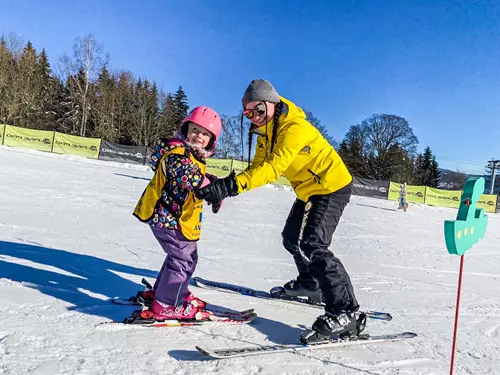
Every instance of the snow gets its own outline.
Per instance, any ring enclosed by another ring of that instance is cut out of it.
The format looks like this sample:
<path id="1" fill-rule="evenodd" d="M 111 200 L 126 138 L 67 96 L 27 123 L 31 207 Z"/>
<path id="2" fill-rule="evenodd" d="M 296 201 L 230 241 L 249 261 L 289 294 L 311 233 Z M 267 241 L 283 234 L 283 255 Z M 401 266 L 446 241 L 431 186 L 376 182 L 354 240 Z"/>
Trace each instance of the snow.
<path id="1" fill-rule="evenodd" d="M 459 258 L 448 254 L 444 245 L 443 220 L 456 218 L 456 209 L 411 205 L 406 213 L 397 210 L 397 202 L 355 197 L 347 207 L 331 248 L 343 262 L 350 274 L 362 308 L 392 312 L 394 319 L 390 322 L 369 321 L 368 332 L 375 334 L 415 331 L 420 336 L 410 341 L 221 360 L 207 360 L 194 349 L 195 345 L 217 348 L 275 343 L 295 343 L 301 330 L 312 323 L 321 310 L 194 288 L 195 294 L 216 305 L 237 309 L 255 308 L 260 318 L 247 326 L 205 326 L 189 328 L 151 328 L 98 324 L 113 319 L 120 320 L 132 312 L 135 307 L 114 305 L 109 302 L 110 297 L 132 295 L 141 288 L 141 277 L 153 280 L 164 259 L 164 255 L 147 227 L 130 214 L 152 173 L 144 166 L 96 161 L 75 157 L 0 147 L 0 374 L 262 374 L 448 374 L 458 275 Z M 291 257 L 281 246 L 281 230 L 295 195 L 286 188 L 267 186 L 227 200 L 219 215 L 206 210 L 196 275 L 209 279 L 241 284 L 264 290 L 294 278 L 296 273 Z M 485 237 L 466 255 L 455 374 L 498 374 L 500 335 L 500 215 L 489 213 L 489 226 Z"/>

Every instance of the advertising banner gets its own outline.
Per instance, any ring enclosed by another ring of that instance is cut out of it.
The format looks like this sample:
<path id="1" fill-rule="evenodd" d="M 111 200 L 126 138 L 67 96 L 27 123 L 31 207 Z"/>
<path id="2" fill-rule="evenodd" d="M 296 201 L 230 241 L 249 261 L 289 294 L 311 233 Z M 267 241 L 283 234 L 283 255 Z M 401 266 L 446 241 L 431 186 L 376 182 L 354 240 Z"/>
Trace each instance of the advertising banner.
<path id="1" fill-rule="evenodd" d="M 477 203 L 477 208 L 482 208 L 487 212 L 495 213 L 496 212 L 497 200 L 498 196 L 496 195 L 486 194 L 482 194 L 479 199 Z"/>
<path id="2" fill-rule="evenodd" d="M 115 161 L 120 162 L 131 163 L 144 164 L 144 160 L 146 156 L 146 146 L 129 146 L 121 145 L 111 142 L 102 139 L 101 143 L 99 157 L 100 160 Z"/>
<path id="3" fill-rule="evenodd" d="M 425 192 L 426 186 L 407 185 L 406 188 L 407 194 L 406 198 L 409 203 L 425 204 Z M 389 189 L 388 200 L 394 200 L 394 201 L 398 200 L 400 191 L 400 184 L 392 181 L 391 180 Z"/>
<path id="4" fill-rule="evenodd" d="M 52 148 L 52 143 L 54 135 L 53 131 L 34 130 L 6 125 L 4 135 L 4 145 L 12 147 L 18 147 L 50 152 Z"/>
<path id="5" fill-rule="evenodd" d="M 433 188 L 427 187 L 425 197 L 425 204 L 429 205 L 446 207 L 457 208 L 460 206 L 460 200 L 462 191 L 458 190 L 444 190 Z"/>
<path id="6" fill-rule="evenodd" d="M 207 168 L 206 169 L 207 173 L 209 173 L 215 175 L 219 177 L 223 177 L 229 175 L 231 166 L 231 159 L 223 159 L 208 158 L 206 161 Z"/>
<path id="7" fill-rule="evenodd" d="M 352 184 L 353 188 L 352 190 L 352 194 L 362 196 L 377 198 L 387 199 L 389 191 L 389 181 L 382 181 L 367 179 L 359 177 L 354 176 Z"/>
<path id="8" fill-rule="evenodd" d="M 237 173 L 244 171 L 248 166 L 248 162 L 239 160 L 232 160 L 232 169 Z"/>
<path id="9" fill-rule="evenodd" d="M 154 148 L 148 147 L 146 149 L 146 157 L 144 161 L 144 164 L 149 166 L 150 165 L 151 157 L 153 153 L 156 150 L 152 149 Z"/>
<path id="10" fill-rule="evenodd" d="M 101 139 L 93 138 L 88 138 L 63 134 L 56 131 L 55 135 L 53 151 L 55 153 L 76 155 L 93 159 L 98 159 L 99 154 Z"/>

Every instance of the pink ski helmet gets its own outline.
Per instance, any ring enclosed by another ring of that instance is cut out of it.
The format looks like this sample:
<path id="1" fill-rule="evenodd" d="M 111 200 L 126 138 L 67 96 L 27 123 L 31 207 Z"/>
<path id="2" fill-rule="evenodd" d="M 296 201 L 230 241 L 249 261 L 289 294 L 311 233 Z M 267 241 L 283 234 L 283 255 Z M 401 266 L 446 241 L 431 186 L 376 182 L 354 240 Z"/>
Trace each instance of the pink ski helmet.
<path id="1" fill-rule="evenodd" d="M 221 119 L 217 112 L 210 108 L 205 106 L 198 106 L 191 110 L 183 120 L 181 124 L 181 132 L 185 137 L 187 133 L 187 124 L 191 122 L 195 123 L 200 126 L 212 133 L 213 137 L 207 147 L 208 150 L 211 151 L 215 150 L 217 140 L 220 134 L 222 125 L 221 123 Z"/>

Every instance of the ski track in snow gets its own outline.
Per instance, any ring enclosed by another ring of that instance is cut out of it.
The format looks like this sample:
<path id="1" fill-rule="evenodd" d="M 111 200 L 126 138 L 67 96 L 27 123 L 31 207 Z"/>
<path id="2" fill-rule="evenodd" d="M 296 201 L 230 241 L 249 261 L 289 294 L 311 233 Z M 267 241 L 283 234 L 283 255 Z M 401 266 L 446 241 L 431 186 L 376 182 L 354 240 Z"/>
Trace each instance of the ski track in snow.
<path id="1" fill-rule="evenodd" d="M 407 213 L 397 210 L 397 203 L 353 196 L 330 247 L 349 270 L 361 308 L 392 312 L 392 322 L 369 321 L 367 331 L 373 334 L 415 330 L 420 336 L 409 341 L 220 360 L 208 360 L 194 349 L 195 345 L 217 348 L 276 343 L 295 343 L 301 330 L 312 323 L 321 310 L 214 291 L 192 288 L 197 295 L 215 305 L 239 310 L 255 308 L 260 317 L 248 325 L 220 325 L 183 328 L 150 328 L 98 324 L 110 320 L 121 320 L 133 311 L 134 307 L 112 305 L 109 298 L 136 294 L 143 276 L 152 282 L 165 257 L 149 229 L 130 214 L 152 173 L 146 167 L 0 147 L 0 314 L 0 374 L 84 374 L 296 374 L 307 375 L 330 374 L 448 374 L 455 307 L 459 259 L 446 253 L 443 235 L 443 221 L 456 218 L 457 210 L 411 204 Z M 296 271 L 290 255 L 282 248 L 280 233 L 295 197 L 289 188 L 266 186 L 227 200 L 219 215 L 205 210 L 197 276 L 266 290 L 294 278 Z M 496 374 L 500 365 L 500 326 L 497 321 L 500 314 L 500 215 L 489 213 L 489 226 L 485 238 L 466 254 L 455 374 Z"/>

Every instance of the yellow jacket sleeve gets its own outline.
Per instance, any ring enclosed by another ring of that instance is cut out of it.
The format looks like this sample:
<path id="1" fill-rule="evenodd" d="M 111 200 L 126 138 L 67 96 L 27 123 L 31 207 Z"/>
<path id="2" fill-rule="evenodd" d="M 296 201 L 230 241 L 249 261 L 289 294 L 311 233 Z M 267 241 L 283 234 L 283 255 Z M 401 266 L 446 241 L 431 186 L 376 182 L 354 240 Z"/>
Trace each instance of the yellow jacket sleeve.
<path id="1" fill-rule="evenodd" d="M 277 138 L 272 153 L 266 157 L 260 165 L 254 165 L 239 174 L 235 177 L 238 187 L 238 193 L 242 192 L 276 181 L 286 169 L 287 169 L 307 143 L 308 138 L 311 134 L 306 130 L 310 127 L 304 126 L 298 121 L 294 121 L 286 124 L 278 130 Z"/>

